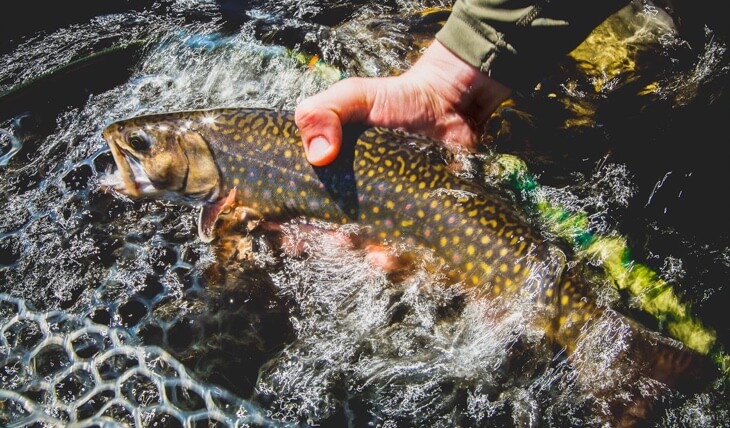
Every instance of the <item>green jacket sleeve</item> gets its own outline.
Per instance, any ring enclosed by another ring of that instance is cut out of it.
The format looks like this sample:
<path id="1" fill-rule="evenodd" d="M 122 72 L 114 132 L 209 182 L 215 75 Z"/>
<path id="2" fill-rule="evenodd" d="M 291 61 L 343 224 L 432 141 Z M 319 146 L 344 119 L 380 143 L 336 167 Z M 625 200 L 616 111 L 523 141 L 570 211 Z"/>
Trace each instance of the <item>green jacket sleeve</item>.
<path id="1" fill-rule="evenodd" d="M 609 16 L 628 4 L 630 0 L 457 0 L 445 25 L 436 35 L 437 40 L 461 58 L 496 80 L 518 91 L 531 90 L 555 63 L 581 43 L 593 29 Z"/>

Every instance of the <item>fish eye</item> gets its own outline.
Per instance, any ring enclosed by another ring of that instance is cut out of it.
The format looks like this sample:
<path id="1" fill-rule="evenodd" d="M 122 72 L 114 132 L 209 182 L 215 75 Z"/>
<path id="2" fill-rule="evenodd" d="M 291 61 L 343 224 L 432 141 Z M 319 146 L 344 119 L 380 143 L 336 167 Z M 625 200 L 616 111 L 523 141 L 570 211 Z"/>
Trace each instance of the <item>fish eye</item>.
<path id="1" fill-rule="evenodd" d="M 143 133 L 144 132 L 134 131 L 128 137 L 128 143 L 132 149 L 136 151 L 141 152 L 149 150 L 151 144 L 148 136 Z"/>

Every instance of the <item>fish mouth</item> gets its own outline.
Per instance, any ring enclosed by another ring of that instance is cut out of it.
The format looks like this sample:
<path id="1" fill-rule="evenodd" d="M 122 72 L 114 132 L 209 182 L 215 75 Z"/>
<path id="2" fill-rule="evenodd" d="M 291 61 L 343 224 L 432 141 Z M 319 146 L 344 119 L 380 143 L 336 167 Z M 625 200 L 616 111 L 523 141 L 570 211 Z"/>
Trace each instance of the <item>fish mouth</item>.
<path id="1" fill-rule="evenodd" d="M 100 179 L 102 189 L 111 189 L 117 192 L 132 198 L 137 198 L 141 196 L 159 193 L 143 169 L 139 162 L 134 156 L 120 148 L 113 137 L 106 132 L 103 135 L 107 142 L 117 168 L 113 173 L 108 173 Z"/>

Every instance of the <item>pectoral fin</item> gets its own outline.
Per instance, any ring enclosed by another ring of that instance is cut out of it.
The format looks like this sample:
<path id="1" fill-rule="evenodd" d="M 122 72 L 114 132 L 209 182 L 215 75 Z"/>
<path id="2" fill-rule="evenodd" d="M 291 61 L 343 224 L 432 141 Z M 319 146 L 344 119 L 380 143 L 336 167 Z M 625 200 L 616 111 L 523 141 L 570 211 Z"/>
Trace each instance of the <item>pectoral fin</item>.
<path id="1" fill-rule="evenodd" d="M 222 198 L 213 203 L 207 204 L 203 206 L 200 212 L 198 222 L 198 232 L 200 239 L 204 242 L 210 242 L 215 238 L 214 229 L 219 216 L 226 211 L 234 208 L 236 199 L 236 190 L 234 187 L 225 198 Z"/>

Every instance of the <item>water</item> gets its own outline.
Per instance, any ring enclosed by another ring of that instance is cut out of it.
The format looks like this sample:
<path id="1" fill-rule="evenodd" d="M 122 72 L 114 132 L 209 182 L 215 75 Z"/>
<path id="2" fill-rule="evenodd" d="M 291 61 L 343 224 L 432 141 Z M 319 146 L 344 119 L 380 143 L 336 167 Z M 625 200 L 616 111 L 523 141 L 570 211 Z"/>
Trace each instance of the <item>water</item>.
<path id="1" fill-rule="evenodd" d="M 224 425 L 290 423 L 335 426 L 354 425 L 602 426 L 611 397 L 623 393 L 629 375 L 619 361 L 626 326 L 609 315 L 587 333 L 573 361 L 556 357 L 530 323 L 531 305 L 516 300 L 506 307 L 490 302 L 473 302 L 443 282 L 427 254 L 420 254 L 423 267 L 412 277 L 396 280 L 371 268 L 361 252 L 346 245 L 347 227 L 323 237 L 294 222 L 286 232 L 309 251 L 306 259 L 279 254 L 262 235 L 249 236 L 252 252 L 236 252 L 224 245 L 212 247 L 197 240 L 195 211 L 160 201 L 134 202 L 99 190 L 99 178 L 113 163 L 99 132 L 108 122 L 141 113 L 228 106 L 293 109 L 298 101 L 346 75 L 389 75 L 406 69 L 446 14 L 420 18 L 417 11 L 447 3 L 417 1 L 371 2 L 192 2 L 182 1 L 110 3 L 107 10 L 61 15 L 42 32 L 16 30 L 0 52 L 0 91 L 8 91 L 72 61 L 102 52 L 90 67 L 73 66 L 3 99 L 0 144 L 6 165 L 0 167 L 0 195 L 5 213 L 0 219 L 0 322 L 4 338 L 0 342 L 0 424 L 86 425 L 110 418 L 124 423 L 174 425 L 215 420 Z M 634 260 L 654 270 L 687 301 L 698 318 L 717 331 L 719 343 L 728 344 L 730 329 L 724 317 L 729 260 L 721 155 L 728 61 L 722 34 L 709 27 L 691 39 L 679 38 L 668 16 L 650 4 L 634 2 L 634 9 L 614 18 L 625 24 L 602 27 L 549 77 L 535 94 L 501 110 L 484 136 L 496 151 L 520 155 L 540 185 L 540 196 L 576 212 L 585 212 L 591 233 L 626 237 Z M 660 426 L 728 426 L 730 416 L 724 382 L 718 381 L 702 392 L 684 397 L 639 381 L 647 394 L 662 394 L 660 410 L 651 423 Z M 607 285 L 598 290 L 601 301 L 660 330 L 663 324 L 638 308 L 636 299 Z M 536 215 L 533 220 L 557 243 L 566 236 Z M 221 254 L 242 256 L 235 263 L 217 264 Z M 326 65 L 308 66 L 314 54 Z M 497 182 L 508 194 L 515 189 Z M 526 204 L 516 193 L 515 204 Z"/>

